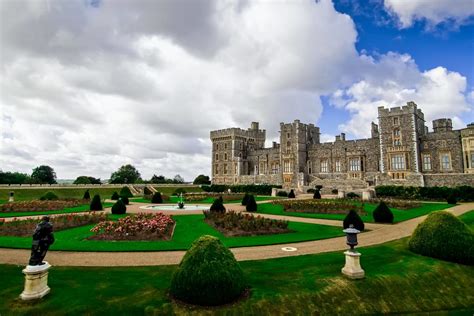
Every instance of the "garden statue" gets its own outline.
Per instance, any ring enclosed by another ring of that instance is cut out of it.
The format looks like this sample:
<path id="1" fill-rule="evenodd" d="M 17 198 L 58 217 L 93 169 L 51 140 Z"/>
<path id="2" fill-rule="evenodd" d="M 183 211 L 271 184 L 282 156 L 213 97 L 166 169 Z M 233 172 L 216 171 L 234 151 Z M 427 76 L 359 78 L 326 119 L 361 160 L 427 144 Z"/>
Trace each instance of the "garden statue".
<path id="1" fill-rule="evenodd" d="M 41 222 L 37 225 L 35 230 L 33 234 L 33 238 L 31 256 L 29 260 L 29 266 L 35 266 L 44 264 L 43 260 L 47 252 L 50 245 L 54 243 L 53 227 L 49 220 L 49 216 L 43 216 Z"/>
<path id="2" fill-rule="evenodd" d="M 8 202 L 14 202 L 14 191 L 10 191 L 9 194 L 9 198 Z"/>
<path id="3" fill-rule="evenodd" d="M 184 207 L 183 193 L 180 193 L 180 198 L 178 202 L 178 207 L 179 209 L 183 209 Z"/>

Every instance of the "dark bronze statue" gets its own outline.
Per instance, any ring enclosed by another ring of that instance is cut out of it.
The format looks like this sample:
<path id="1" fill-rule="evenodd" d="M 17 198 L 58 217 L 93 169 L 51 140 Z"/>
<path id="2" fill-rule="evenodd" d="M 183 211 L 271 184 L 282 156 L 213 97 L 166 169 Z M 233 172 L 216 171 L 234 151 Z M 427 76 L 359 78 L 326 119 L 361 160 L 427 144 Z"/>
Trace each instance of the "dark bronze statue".
<path id="1" fill-rule="evenodd" d="M 31 256 L 28 264 L 32 266 L 44 264 L 43 260 L 48 250 L 50 245 L 54 243 L 53 226 L 49 221 L 49 216 L 43 216 L 41 222 L 37 225 L 33 234 L 33 238 Z"/>

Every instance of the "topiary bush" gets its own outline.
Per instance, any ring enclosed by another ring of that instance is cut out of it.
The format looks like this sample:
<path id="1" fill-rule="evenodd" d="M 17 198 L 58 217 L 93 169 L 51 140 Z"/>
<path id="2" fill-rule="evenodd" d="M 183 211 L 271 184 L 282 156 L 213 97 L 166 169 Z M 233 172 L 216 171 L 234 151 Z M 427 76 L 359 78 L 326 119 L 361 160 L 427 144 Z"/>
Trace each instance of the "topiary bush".
<path id="1" fill-rule="evenodd" d="M 250 195 L 248 199 L 248 201 L 246 207 L 246 211 L 249 212 L 256 212 L 257 210 L 257 205 L 256 201 L 254 197 L 254 195 Z"/>
<path id="2" fill-rule="evenodd" d="M 381 201 L 378 205 L 373 212 L 373 217 L 375 222 L 380 223 L 393 223 L 394 218 L 393 214 L 386 204 L 385 202 Z"/>
<path id="3" fill-rule="evenodd" d="M 157 192 L 153 194 L 151 201 L 153 203 L 163 203 L 163 199 L 160 192 Z"/>
<path id="4" fill-rule="evenodd" d="M 41 197 L 40 196 L 40 200 L 57 200 L 58 198 L 58 196 L 53 192 L 49 191 L 46 193 Z"/>
<path id="5" fill-rule="evenodd" d="M 409 242 L 409 249 L 413 252 L 426 256 L 463 264 L 474 265 L 474 233 L 466 224 L 450 213 L 445 211 L 438 211 L 432 213 L 421 223 L 416 228 Z"/>
<path id="6" fill-rule="evenodd" d="M 93 211 L 99 211 L 103 210 L 103 207 L 101 202 L 100 195 L 96 194 L 93 198 L 90 204 L 90 210 Z"/>
<path id="7" fill-rule="evenodd" d="M 112 200 L 118 200 L 120 196 L 119 195 L 116 191 L 112 194 L 111 199 Z"/>
<path id="8" fill-rule="evenodd" d="M 454 195 L 450 195 L 447 199 L 447 203 L 449 204 L 453 204 L 453 205 L 457 204 L 457 199 Z"/>
<path id="9" fill-rule="evenodd" d="M 350 210 L 346 216 L 343 221 L 343 227 L 344 229 L 349 228 L 351 224 L 358 230 L 360 231 L 364 231 L 365 227 L 364 223 L 358 214 L 355 210 Z"/>
<path id="10" fill-rule="evenodd" d="M 244 292 L 246 287 L 246 283 L 242 269 L 231 252 L 224 246 L 218 238 L 211 236 L 205 235 L 194 241 L 190 248 L 186 253 L 173 276 L 171 281 L 170 294 L 175 298 L 183 301 L 187 303 L 206 306 L 212 306 L 225 304 L 237 300 Z"/>
<path id="11" fill-rule="evenodd" d="M 84 200 L 90 200 L 90 196 L 89 189 L 87 189 L 84 194 L 83 197 Z"/>
<path id="12" fill-rule="evenodd" d="M 224 213 L 226 210 L 223 204 L 223 200 L 222 197 L 218 197 L 220 198 L 215 199 L 213 203 L 210 208 L 210 211 L 215 212 Z"/>
<path id="13" fill-rule="evenodd" d="M 276 195 L 280 197 L 288 197 L 288 193 L 285 191 L 278 191 Z"/>
<path id="14" fill-rule="evenodd" d="M 120 191 L 120 194 L 118 194 L 122 197 L 129 197 L 127 198 L 133 197 L 133 195 L 129 187 L 128 186 L 124 186 Z"/>
<path id="15" fill-rule="evenodd" d="M 316 189 L 313 195 L 313 199 L 321 199 L 321 197 L 320 190 L 318 189 Z"/>
<path id="16" fill-rule="evenodd" d="M 288 193 L 288 198 L 295 198 L 295 194 L 293 189 L 292 188 L 289 194 Z"/>
<path id="17" fill-rule="evenodd" d="M 249 194 L 247 193 L 245 193 L 244 197 L 242 199 L 241 205 L 244 206 L 246 206 L 248 202 L 249 198 Z"/>
<path id="18" fill-rule="evenodd" d="M 152 195 L 153 193 L 148 187 L 144 187 L 144 195 Z"/>
<path id="19" fill-rule="evenodd" d="M 120 199 L 113 205 L 111 210 L 112 214 L 125 214 L 126 212 L 126 206 L 122 200 Z"/>
<path id="20" fill-rule="evenodd" d="M 125 196 L 121 196 L 119 200 L 123 200 L 122 201 L 125 205 L 129 205 L 129 198 Z"/>

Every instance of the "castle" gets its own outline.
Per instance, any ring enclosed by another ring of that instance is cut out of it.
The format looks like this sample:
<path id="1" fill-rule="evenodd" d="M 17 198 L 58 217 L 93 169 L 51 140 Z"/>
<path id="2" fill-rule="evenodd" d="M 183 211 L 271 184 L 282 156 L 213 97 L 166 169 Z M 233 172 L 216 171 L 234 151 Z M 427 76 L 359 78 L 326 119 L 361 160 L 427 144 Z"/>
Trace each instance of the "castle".
<path id="1" fill-rule="evenodd" d="M 211 131 L 210 136 L 212 143 L 212 184 L 273 184 L 306 192 L 307 188 L 321 185 L 328 190 L 332 188 L 349 190 L 360 189 L 375 185 L 438 186 L 474 185 L 474 123 L 460 130 L 453 130 L 451 119 L 442 118 L 433 121 L 433 131 L 429 132 L 424 120 L 424 115 L 414 102 L 408 102 L 406 106 L 387 109 L 383 107 L 378 107 L 378 124 L 372 123 L 371 130 L 371 137 L 367 139 L 347 140 L 344 133 L 337 135 L 334 142 L 320 143 L 320 128 L 312 124 L 305 124 L 296 119 L 293 123 L 280 123 L 280 143 L 274 142 L 271 148 L 265 148 L 266 131 L 259 128 L 259 123 L 253 122 L 249 129 L 233 128 Z"/>

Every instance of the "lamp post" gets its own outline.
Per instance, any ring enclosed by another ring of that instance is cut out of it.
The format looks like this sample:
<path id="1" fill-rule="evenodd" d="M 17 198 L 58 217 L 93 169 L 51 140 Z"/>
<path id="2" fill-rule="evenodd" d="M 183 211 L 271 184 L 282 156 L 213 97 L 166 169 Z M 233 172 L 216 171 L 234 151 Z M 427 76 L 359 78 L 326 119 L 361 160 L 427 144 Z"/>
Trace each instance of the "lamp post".
<path id="1" fill-rule="evenodd" d="M 345 265 L 342 269 L 341 272 L 348 277 L 352 279 L 361 279 L 365 277 L 365 271 L 361 268 L 360 263 L 360 258 L 361 254 L 354 249 L 357 244 L 358 246 L 357 234 L 361 232 L 353 227 L 352 223 L 349 228 L 343 230 L 346 235 L 347 240 L 346 243 L 350 248 L 350 249 L 344 252 L 345 256 Z"/>

